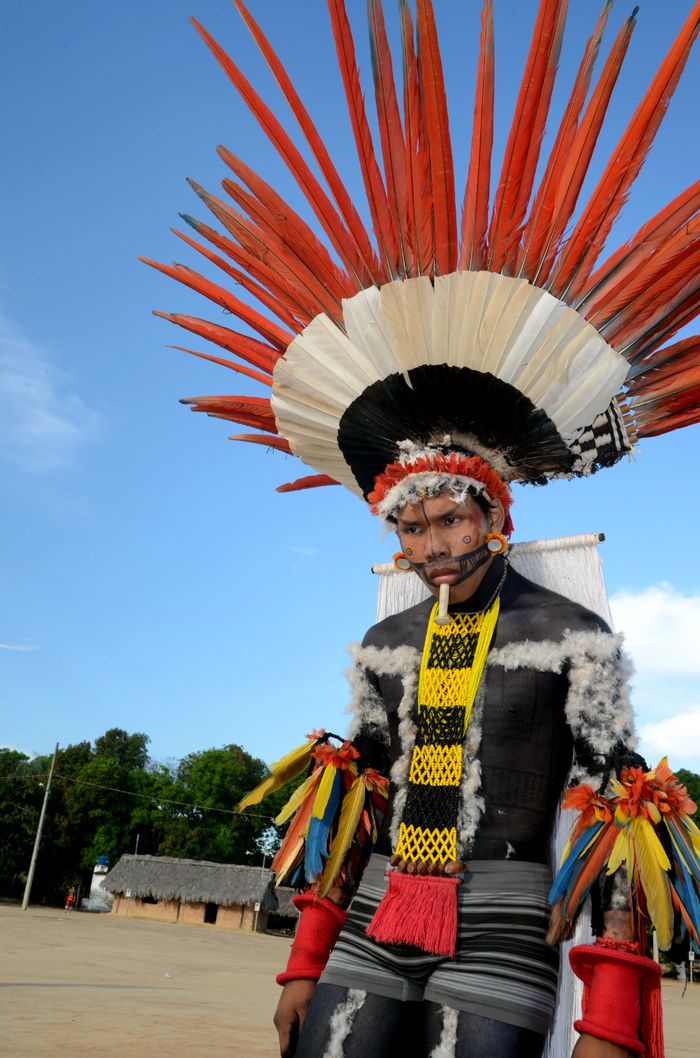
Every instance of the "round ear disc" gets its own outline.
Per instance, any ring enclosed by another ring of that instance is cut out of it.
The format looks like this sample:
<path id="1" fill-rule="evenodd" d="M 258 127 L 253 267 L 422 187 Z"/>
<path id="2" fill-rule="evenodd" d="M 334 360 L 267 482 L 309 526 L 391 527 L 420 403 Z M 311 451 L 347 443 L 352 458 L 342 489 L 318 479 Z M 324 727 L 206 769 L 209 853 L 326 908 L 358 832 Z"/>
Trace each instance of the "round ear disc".
<path id="1" fill-rule="evenodd" d="M 506 537 L 502 533 L 492 532 L 486 538 L 486 545 L 488 550 L 491 555 L 497 555 L 505 553 L 509 547 L 509 543 Z"/>
<path id="2" fill-rule="evenodd" d="M 409 560 L 402 552 L 398 552 L 393 557 L 393 562 L 396 569 L 403 571 L 408 571 L 412 568 Z"/>

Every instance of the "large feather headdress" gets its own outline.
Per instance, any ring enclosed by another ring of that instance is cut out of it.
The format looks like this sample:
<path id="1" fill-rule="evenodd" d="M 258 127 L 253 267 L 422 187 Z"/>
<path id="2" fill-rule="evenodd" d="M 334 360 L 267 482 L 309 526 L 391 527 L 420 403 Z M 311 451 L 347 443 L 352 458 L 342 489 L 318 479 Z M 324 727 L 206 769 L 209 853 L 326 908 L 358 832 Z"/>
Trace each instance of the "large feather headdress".
<path id="1" fill-rule="evenodd" d="M 228 55 L 197 21 L 195 26 L 287 165 L 322 229 L 323 239 L 243 160 L 221 146 L 218 152 L 232 174 L 223 181 L 225 200 L 190 182 L 218 225 L 183 216 L 192 233 L 176 233 L 223 274 L 219 283 L 184 265 L 149 262 L 241 320 L 244 331 L 190 316 L 159 314 L 221 348 L 225 356 L 189 350 L 269 386 L 271 395 L 192 397 L 192 408 L 253 429 L 237 438 L 297 455 L 315 474 L 280 487 L 282 491 L 339 483 L 366 498 L 406 442 L 424 450 L 449 435 L 451 445 L 488 461 L 505 481 L 544 482 L 552 478 L 590 473 L 619 460 L 638 440 L 700 421 L 700 337 L 671 340 L 700 309 L 700 182 L 691 185 L 614 253 L 600 262 L 601 250 L 642 166 L 700 27 L 700 0 L 696 2 L 645 92 L 588 201 L 579 207 L 579 196 L 635 23 L 635 12 L 624 22 L 596 78 L 593 74 L 613 0 L 606 0 L 583 52 L 574 85 L 539 181 L 536 176 L 566 15 L 567 0 L 541 0 L 498 182 L 492 194 L 490 179 L 493 132 L 494 52 L 492 0 L 484 0 L 469 165 L 460 223 L 442 67 L 431 0 L 416 0 L 415 25 L 407 0 L 399 0 L 403 73 L 397 84 L 380 0 L 367 0 L 380 151 L 374 149 L 344 0 L 328 0 L 333 35 L 373 228 L 368 232 L 283 64 L 241 0 L 233 0 L 291 107 L 324 181 L 318 180 L 282 125 Z M 229 291 L 231 280 L 253 296 L 245 302 Z"/>

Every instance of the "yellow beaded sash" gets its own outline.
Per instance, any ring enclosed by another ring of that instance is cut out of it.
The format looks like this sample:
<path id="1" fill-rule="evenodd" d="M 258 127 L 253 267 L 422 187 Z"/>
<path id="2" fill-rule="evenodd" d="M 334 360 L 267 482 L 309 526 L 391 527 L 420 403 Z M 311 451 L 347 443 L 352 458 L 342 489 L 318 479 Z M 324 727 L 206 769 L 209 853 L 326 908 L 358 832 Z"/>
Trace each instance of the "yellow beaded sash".
<path id="1" fill-rule="evenodd" d="M 410 763 L 407 798 L 394 856 L 407 863 L 442 866 L 457 859 L 457 824 L 459 789 L 462 775 L 462 745 L 499 613 L 499 598 L 496 599 L 488 611 L 472 614 L 454 614 L 448 626 L 435 623 L 437 604 L 432 609 L 423 650 L 418 693 L 418 729 Z"/>

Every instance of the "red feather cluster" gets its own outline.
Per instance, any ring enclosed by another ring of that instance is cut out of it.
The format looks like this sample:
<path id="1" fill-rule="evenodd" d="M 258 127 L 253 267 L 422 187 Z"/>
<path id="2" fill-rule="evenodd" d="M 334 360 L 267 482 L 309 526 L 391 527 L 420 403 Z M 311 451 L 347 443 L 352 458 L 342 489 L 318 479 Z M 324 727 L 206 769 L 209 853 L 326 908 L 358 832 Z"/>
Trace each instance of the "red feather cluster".
<path id="1" fill-rule="evenodd" d="M 412 475 L 426 473 L 437 473 L 472 478 L 482 483 L 489 498 L 500 501 L 505 512 L 504 535 L 509 536 L 513 531 L 513 524 L 510 515 L 512 495 L 509 487 L 488 463 L 476 455 L 468 456 L 456 452 L 440 453 L 428 456 L 422 456 L 409 463 L 395 462 L 388 465 L 384 471 L 375 478 L 374 489 L 368 496 L 372 511 L 376 515 L 378 506 L 392 488 Z"/>

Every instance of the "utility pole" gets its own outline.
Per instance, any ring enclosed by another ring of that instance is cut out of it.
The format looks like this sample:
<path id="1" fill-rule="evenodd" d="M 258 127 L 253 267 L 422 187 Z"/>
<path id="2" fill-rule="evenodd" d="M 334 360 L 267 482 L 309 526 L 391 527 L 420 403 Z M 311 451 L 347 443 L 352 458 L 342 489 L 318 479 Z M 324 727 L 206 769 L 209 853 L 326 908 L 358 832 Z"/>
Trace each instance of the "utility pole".
<path id="1" fill-rule="evenodd" d="M 35 870 L 41 839 L 49 794 L 58 752 L 59 745 L 57 741 L 55 748 L 46 785 L 44 797 L 36 834 L 33 851 L 28 874 L 21 906 L 22 910 L 27 910 L 29 903 Z"/>

